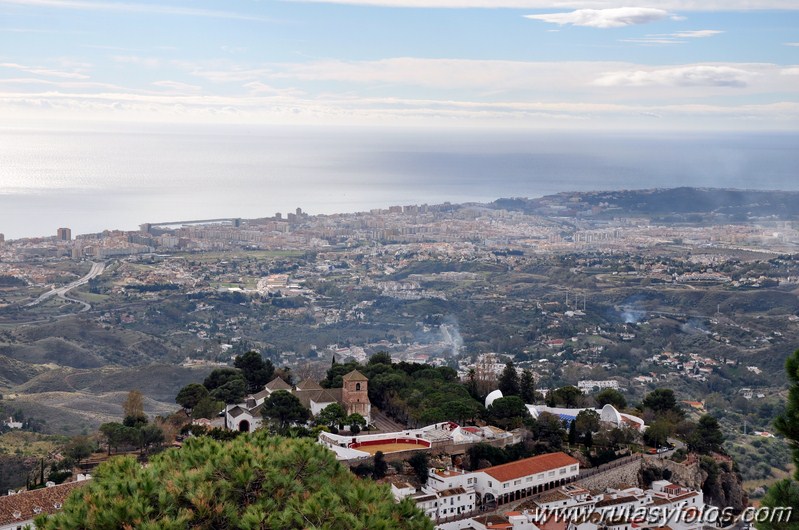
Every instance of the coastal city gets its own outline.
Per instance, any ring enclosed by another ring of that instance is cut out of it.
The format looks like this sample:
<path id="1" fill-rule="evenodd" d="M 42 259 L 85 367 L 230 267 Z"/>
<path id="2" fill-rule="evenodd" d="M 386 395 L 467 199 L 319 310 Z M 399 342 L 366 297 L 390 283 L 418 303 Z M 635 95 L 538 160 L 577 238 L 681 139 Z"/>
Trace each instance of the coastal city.
<path id="1" fill-rule="evenodd" d="M 351 214 L 313 215 L 301 211 L 259 219 L 211 219 L 142 224 L 138 230 L 79 234 L 60 226 L 53 236 L 2 241 L 0 245 L 0 352 L 8 368 L 2 379 L 6 432 L 81 435 L 116 424 L 133 391 L 140 392 L 142 414 L 173 419 L 176 395 L 191 418 L 158 420 L 158 432 L 172 433 L 171 420 L 185 432 L 260 432 L 273 423 L 264 412 L 273 393 L 293 395 L 316 427 L 309 434 L 360 475 L 371 474 L 390 484 L 396 500 L 410 499 L 441 528 L 561 528 L 540 515 L 549 506 L 581 507 L 670 505 L 676 510 L 704 510 L 702 481 L 691 436 L 694 422 L 710 416 L 725 442 L 701 450 L 730 474 L 731 456 L 747 464 L 725 501 L 741 508 L 784 470 L 774 466 L 788 451 L 770 423 L 781 410 L 781 351 L 799 339 L 799 264 L 791 255 L 799 237 L 792 222 L 769 216 L 736 223 L 713 211 L 670 215 L 641 211 L 622 218 L 606 194 L 564 194 L 530 201 L 502 200 L 489 204 L 412 205 Z M 272 380 L 238 386 L 229 378 L 245 368 L 244 357 L 259 366 L 266 360 Z M 534 472 L 500 472 L 510 457 L 478 456 L 484 445 L 495 451 L 522 451 Z M 569 448 L 567 474 L 554 482 L 543 457 Z M 586 422 L 605 450 L 576 454 Z M 522 486 L 517 493 L 491 488 L 492 475 Z M 107 436 L 97 441 L 109 453 L 132 442 Z M 664 387 L 670 389 L 668 410 L 651 405 Z M 375 473 L 377 451 L 390 463 L 389 472 Z M 704 491 L 718 505 L 720 486 L 704 485 Z M 429 454 L 416 475 L 412 462 L 416 453 Z M 422 386 L 416 370 L 440 374 Z M 160 434 L 139 449 L 151 451 L 162 443 Z M 182 402 L 190 387 L 202 404 Z M 554 428 L 554 442 L 541 442 L 545 430 Z M 705 524 L 694 518 L 681 529 L 692 530 Z M 418 389 L 430 384 L 430 399 L 422 399 Z M 667 482 L 670 476 L 682 476 L 682 486 Z"/>

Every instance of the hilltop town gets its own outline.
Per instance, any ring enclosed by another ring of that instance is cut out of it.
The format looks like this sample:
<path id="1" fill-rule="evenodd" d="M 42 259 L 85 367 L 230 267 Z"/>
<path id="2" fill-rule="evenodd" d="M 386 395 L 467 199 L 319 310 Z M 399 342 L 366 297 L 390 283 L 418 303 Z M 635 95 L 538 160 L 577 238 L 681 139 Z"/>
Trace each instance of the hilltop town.
<path id="1" fill-rule="evenodd" d="M 618 390 L 633 404 L 658 387 L 673 388 L 688 414 L 717 416 L 727 437 L 727 450 L 742 462 L 750 494 L 784 471 L 772 465 L 788 452 L 782 440 L 772 438 L 771 420 L 780 412 L 784 393 L 783 361 L 799 340 L 799 263 L 794 255 L 799 238 L 789 200 L 775 204 L 774 194 L 754 193 L 734 209 L 720 210 L 709 204 L 664 207 L 663 191 L 563 194 L 532 200 L 508 199 L 489 204 L 410 205 L 350 214 L 314 215 L 300 211 L 257 219 L 227 219 L 144 223 L 136 230 L 73 235 L 68 228 L 54 229 L 54 236 L 0 242 L 0 381 L 6 430 L 77 435 L 119 418 L 127 391 L 141 389 L 148 415 L 170 415 L 178 390 L 254 349 L 293 381 L 322 380 L 332 363 L 366 363 L 377 352 L 386 352 L 394 361 L 451 368 L 461 382 L 473 378 L 487 394 L 510 360 L 521 375 L 528 370 L 540 394 L 572 385 L 590 397 L 607 388 Z M 714 190 L 698 190 L 696 197 L 712 196 Z"/>

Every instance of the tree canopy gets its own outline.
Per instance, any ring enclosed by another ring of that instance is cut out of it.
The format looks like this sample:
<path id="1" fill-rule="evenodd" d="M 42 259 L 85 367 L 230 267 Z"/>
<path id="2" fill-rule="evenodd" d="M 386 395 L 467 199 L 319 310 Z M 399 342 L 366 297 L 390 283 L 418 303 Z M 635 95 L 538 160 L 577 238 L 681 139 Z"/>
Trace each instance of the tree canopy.
<path id="1" fill-rule="evenodd" d="M 498 387 L 502 392 L 503 396 L 520 396 L 520 382 L 519 377 L 513 362 L 508 360 L 498 380 Z"/>
<path id="2" fill-rule="evenodd" d="M 547 404 L 550 406 L 562 406 L 568 408 L 574 408 L 583 406 L 585 402 L 585 398 L 582 393 L 577 387 L 571 386 L 566 386 L 557 389 L 549 393 L 547 397 Z"/>
<path id="3" fill-rule="evenodd" d="M 69 497 L 61 511 L 49 517 L 43 516 L 36 519 L 37 528 L 52 530 L 137 528 L 142 530 L 201 529 L 249 529 L 272 528 L 287 529 L 326 528 L 331 529 L 432 530 L 433 524 L 409 499 L 395 504 L 388 486 L 356 478 L 336 460 L 331 452 L 310 440 L 280 438 L 259 432 L 223 442 L 206 437 L 190 438 L 181 449 L 171 449 L 153 457 L 148 466 L 142 466 L 132 457 L 113 458 L 97 468 L 92 481 Z"/>
<path id="4" fill-rule="evenodd" d="M 656 413 L 664 413 L 670 411 L 675 411 L 679 410 L 676 398 L 672 389 L 665 388 L 658 388 L 646 395 L 641 406 L 650 409 Z"/>
<path id="5" fill-rule="evenodd" d="M 309 419 L 310 415 L 310 411 L 304 407 L 297 397 L 284 390 L 278 390 L 270 395 L 264 402 L 261 411 L 262 416 L 271 422 L 276 431 L 281 433 L 285 433 L 290 425 L 297 423 L 303 423 Z"/>
<path id="6" fill-rule="evenodd" d="M 613 388 L 605 388 L 598 393 L 595 397 L 597 407 L 601 408 L 608 403 L 618 410 L 622 410 L 626 408 L 627 404 L 625 397 L 621 392 Z"/>
<path id="7" fill-rule="evenodd" d="M 688 445 L 691 450 L 701 454 L 708 454 L 711 452 L 722 452 L 722 445 L 724 441 L 724 436 L 720 428 L 718 420 L 714 417 L 706 414 L 701 416 L 694 431 L 688 438 Z"/>
<path id="8" fill-rule="evenodd" d="M 181 405 L 185 410 L 190 411 L 195 408 L 200 401 L 209 396 L 208 388 L 198 383 L 190 383 L 181 389 L 177 395 L 175 400 L 177 404 Z"/>
<path id="9" fill-rule="evenodd" d="M 388 356 L 378 353 L 371 357 L 368 365 L 361 365 L 355 362 L 333 364 L 327 373 L 327 378 L 320 383 L 324 388 L 334 388 L 341 387 L 343 383 L 342 379 L 345 374 L 357 369 L 369 378 L 368 392 L 371 403 L 393 417 L 409 425 L 423 425 L 445 421 L 463 423 L 479 416 L 484 409 L 481 404 L 472 397 L 467 389 L 458 379 L 457 372 L 449 367 L 433 367 L 429 365 L 403 362 L 389 363 Z"/>
<path id="10" fill-rule="evenodd" d="M 794 476 L 795 480 L 799 480 L 799 350 L 797 350 L 786 361 L 785 368 L 790 386 L 787 401 L 784 412 L 775 420 L 774 425 L 777 431 L 785 436 L 792 450 L 793 459 L 796 470 Z"/>
<path id="11" fill-rule="evenodd" d="M 530 417 L 530 413 L 521 398 L 517 396 L 510 396 L 497 399 L 489 406 L 488 410 L 491 420 L 501 427 L 510 429 L 518 427 L 528 418 Z"/>
<path id="12" fill-rule="evenodd" d="M 794 476 L 796 480 L 786 479 L 780 481 L 769 487 L 766 495 L 762 501 L 761 506 L 773 508 L 780 507 L 794 507 L 799 506 L 799 481 L 799 349 L 786 360 L 785 367 L 789 385 L 789 392 L 784 412 L 775 420 L 774 424 L 777 431 L 785 436 L 792 450 L 792 457 L 795 468 Z M 788 521 L 768 521 L 756 523 L 759 529 L 783 530 L 799 530 L 799 511 L 793 510 Z"/>
<path id="13" fill-rule="evenodd" d="M 255 351 L 249 351 L 241 355 L 236 357 L 234 361 L 234 366 L 241 371 L 247 385 L 247 391 L 251 393 L 256 393 L 262 389 L 274 376 L 275 372 L 275 368 L 271 360 L 264 360 L 261 354 Z"/>
<path id="14" fill-rule="evenodd" d="M 207 376 L 203 382 L 203 385 L 210 391 L 212 391 L 235 379 L 244 380 L 244 376 L 241 370 L 234 368 L 219 368 L 215 369 Z"/>
<path id="15" fill-rule="evenodd" d="M 533 372 L 529 369 L 525 369 L 522 374 L 520 381 L 520 396 L 525 404 L 534 404 L 536 400 L 535 379 Z"/>

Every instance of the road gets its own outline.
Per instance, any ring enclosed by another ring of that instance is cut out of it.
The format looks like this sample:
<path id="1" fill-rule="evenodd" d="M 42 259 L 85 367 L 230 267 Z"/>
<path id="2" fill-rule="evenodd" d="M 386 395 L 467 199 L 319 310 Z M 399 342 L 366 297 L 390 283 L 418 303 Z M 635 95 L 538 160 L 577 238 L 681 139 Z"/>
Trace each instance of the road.
<path id="1" fill-rule="evenodd" d="M 67 301 L 78 303 L 84 306 L 81 310 L 82 313 L 91 309 L 91 305 L 86 302 L 67 297 L 66 294 L 73 289 L 86 284 L 92 279 L 102 274 L 105 268 L 105 263 L 101 262 L 92 262 L 92 266 L 90 270 L 85 276 L 66 285 L 54 288 L 51 290 L 42 294 L 36 299 L 25 306 L 32 307 L 55 296 L 57 296 Z"/>

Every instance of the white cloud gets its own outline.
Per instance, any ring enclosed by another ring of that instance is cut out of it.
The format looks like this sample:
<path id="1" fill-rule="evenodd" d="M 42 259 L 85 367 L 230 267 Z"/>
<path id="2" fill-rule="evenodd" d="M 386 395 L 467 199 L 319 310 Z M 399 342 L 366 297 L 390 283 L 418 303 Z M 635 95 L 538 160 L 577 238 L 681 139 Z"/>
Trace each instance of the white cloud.
<path id="1" fill-rule="evenodd" d="M 21 65 L 16 63 L 0 63 L 0 68 L 7 68 L 19 70 L 31 74 L 68 79 L 88 79 L 90 76 L 77 71 L 66 71 L 43 67 Z"/>
<path id="2" fill-rule="evenodd" d="M 240 54 L 249 51 L 247 47 L 227 45 L 221 46 L 221 50 L 229 54 Z"/>
<path id="3" fill-rule="evenodd" d="M 112 57 L 112 60 L 119 63 L 143 66 L 149 68 L 157 68 L 161 66 L 162 62 L 159 58 L 153 57 L 145 57 L 134 55 L 120 55 Z"/>
<path id="4" fill-rule="evenodd" d="M 620 63 L 562 62 L 533 62 L 498 60 L 440 59 L 402 57 L 370 61 L 354 61 L 326 60 L 301 63 L 273 64 L 268 68 L 270 78 L 308 82 L 331 81 L 353 84 L 364 84 L 379 88 L 396 87 L 416 87 L 445 91 L 490 93 L 494 95 L 516 90 L 558 93 L 565 86 L 586 85 L 605 68 L 618 67 Z"/>
<path id="5" fill-rule="evenodd" d="M 181 78 L 155 77 L 136 87 L 118 87 L 74 79 L 19 79 L 0 81 L 0 121 L 38 108 L 44 117 L 59 115 L 76 119 L 132 119 L 155 120 L 172 115 L 177 122 L 209 121 L 217 118 L 252 123 L 294 122 L 315 123 L 429 123 L 498 124 L 525 126 L 531 123 L 552 125 L 585 123 L 599 128 L 604 123 L 662 124 L 666 128 L 682 123 L 684 127 L 696 127 L 696 116 L 712 116 L 699 125 L 724 127 L 744 118 L 762 120 L 762 127 L 794 128 L 799 121 L 799 87 L 795 82 L 799 66 L 762 63 L 719 63 L 672 65 L 664 67 L 618 62 L 540 62 L 402 57 L 371 61 L 320 60 L 290 63 L 237 63 L 217 60 L 200 63 L 166 61 L 162 63 L 180 71 Z M 134 84 L 142 76 L 132 75 L 128 79 Z M 144 66 L 131 61 L 131 68 Z M 734 101 L 723 96 L 734 94 Z"/>
<path id="6" fill-rule="evenodd" d="M 728 66 L 692 65 L 670 68 L 650 69 L 646 70 L 642 69 L 609 72 L 596 79 L 593 84 L 597 86 L 608 87 L 633 87 L 656 86 L 687 87 L 731 87 L 735 88 L 747 86 L 751 79 L 758 74 L 745 69 Z"/>
<path id="7" fill-rule="evenodd" d="M 658 131 L 683 128 L 732 129 L 736 128 L 773 130 L 778 129 L 794 130 L 799 114 L 799 105 L 795 102 L 743 105 L 696 104 L 670 105 L 611 104 L 562 101 L 549 103 L 523 102 L 490 103 L 466 100 L 443 100 L 330 96 L 312 99 L 293 98 L 275 102 L 274 98 L 205 96 L 172 96 L 118 92 L 107 92 L 95 94 L 73 94 L 54 91 L 31 94 L 0 93 L 0 114 L 9 118 L 40 118 L 78 120 L 102 119 L 163 122 L 165 116 L 182 123 L 210 122 L 215 123 L 369 124 L 464 125 L 474 126 L 551 127 L 607 130 L 613 128 L 640 130 L 651 125 Z"/>
<path id="8" fill-rule="evenodd" d="M 647 46 L 682 44 L 686 44 L 686 41 L 668 37 L 664 37 L 646 36 L 648 37 L 624 39 L 620 39 L 619 42 L 632 43 Z"/>
<path id="9" fill-rule="evenodd" d="M 150 4 L 116 2 L 72 0 L 0 0 L 0 4 L 21 5 L 25 6 L 51 8 L 128 13 L 135 13 L 215 18 L 258 21 L 272 21 L 265 17 L 228 11 Z"/>
<path id="10" fill-rule="evenodd" d="M 329 3 L 391 7 L 430 8 L 506 8 L 529 9 L 600 9 L 629 7 L 629 0 L 283 0 L 288 1 L 310 3 Z M 799 10 L 799 4 L 794 0 L 759 0 L 755 2 L 747 0 L 638 0 L 636 6 L 678 11 L 729 11 L 752 10 Z"/>
<path id="11" fill-rule="evenodd" d="M 719 34 L 724 33 L 724 31 L 718 30 L 692 30 L 690 31 L 683 31 L 677 32 L 670 35 L 676 38 L 705 38 L 714 36 Z"/>
<path id="12" fill-rule="evenodd" d="M 620 42 L 624 42 L 650 46 L 663 45 L 684 44 L 688 41 L 682 39 L 687 39 L 706 38 L 720 34 L 725 32 L 718 30 L 693 30 L 664 34 L 649 34 L 643 37 L 639 38 L 620 39 Z"/>
<path id="13" fill-rule="evenodd" d="M 799 42 L 788 42 L 783 44 L 786 46 L 797 47 L 799 47 Z"/>
<path id="14" fill-rule="evenodd" d="M 534 15 L 525 15 L 525 18 L 543 21 L 560 25 L 570 25 L 600 28 L 615 28 L 633 25 L 650 23 L 668 17 L 668 12 L 661 9 L 634 7 L 622 7 L 620 8 L 598 9 L 581 9 L 570 12 L 566 12 Z"/>
<path id="15" fill-rule="evenodd" d="M 151 83 L 155 87 L 163 88 L 176 93 L 188 93 L 190 94 L 202 92 L 202 87 L 197 85 L 187 84 L 187 83 L 169 80 L 164 80 Z"/>
<path id="16" fill-rule="evenodd" d="M 43 85 L 56 87 L 63 90 L 89 89 L 120 90 L 124 88 L 112 84 L 88 81 L 80 81 L 66 80 L 60 81 L 32 78 L 8 78 L 4 79 L 0 79 L 0 85 L 26 85 L 30 86 L 37 85 Z"/>

